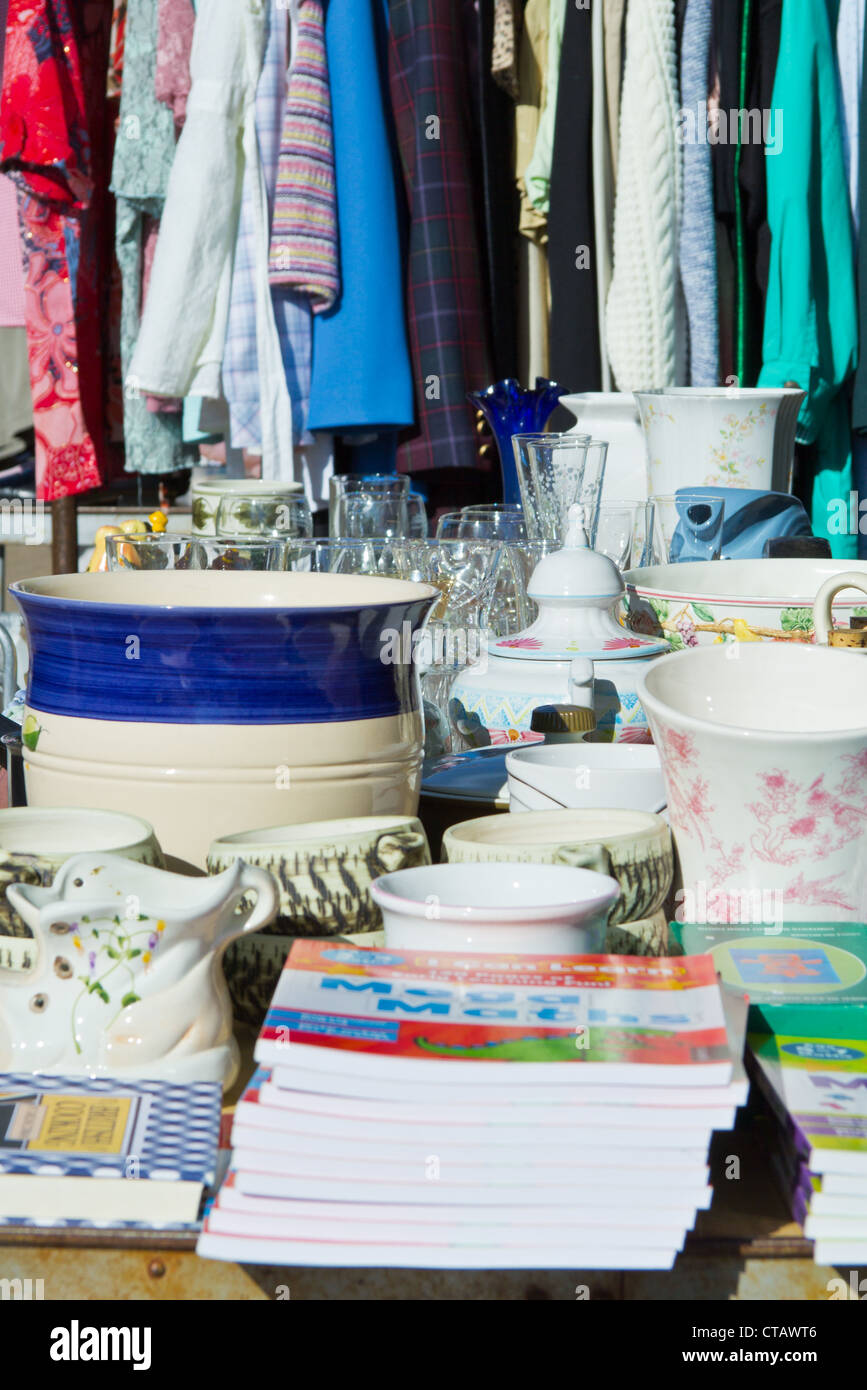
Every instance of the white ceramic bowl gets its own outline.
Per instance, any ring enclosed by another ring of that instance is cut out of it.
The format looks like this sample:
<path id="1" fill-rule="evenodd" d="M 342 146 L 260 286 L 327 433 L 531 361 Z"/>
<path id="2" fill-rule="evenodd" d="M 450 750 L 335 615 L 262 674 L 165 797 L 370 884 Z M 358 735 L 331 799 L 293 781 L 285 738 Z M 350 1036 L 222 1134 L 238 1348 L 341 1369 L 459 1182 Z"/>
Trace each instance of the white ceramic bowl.
<path id="1" fill-rule="evenodd" d="M 381 928 L 380 917 L 369 896 L 370 881 L 383 873 L 430 863 L 430 853 L 422 822 L 411 816 L 371 816 L 268 828 L 226 836 L 211 843 L 206 864 L 211 874 L 220 872 L 237 860 L 271 871 L 280 886 L 280 909 L 273 933 L 322 936 L 345 935 Z"/>
<path id="2" fill-rule="evenodd" d="M 163 867 L 163 857 L 152 826 L 137 816 L 107 810 L 76 808 L 42 808 L 28 806 L 0 809 L 0 859 L 25 859 L 55 870 L 71 856 L 81 853 L 104 852 L 118 855 L 157 867 Z"/>
<path id="3" fill-rule="evenodd" d="M 279 938 L 287 955 L 293 938 L 300 936 L 341 936 L 366 933 L 373 938 L 381 928 L 381 917 L 370 895 L 371 880 L 378 875 L 411 866 L 430 863 L 430 851 L 421 821 L 407 816 L 373 816 L 284 826 L 243 832 L 215 840 L 208 851 L 207 868 L 214 875 L 240 860 L 271 872 L 279 885 L 279 907 L 276 922 L 263 933 L 271 939 L 265 945 L 259 936 L 239 937 L 227 950 L 224 967 L 237 1018 L 259 1029 L 284 964 L 278 950 L 270 950 L 273 938 Z"/>
<path id="4" fill-rule="evenodd" d="M 684 885 L 678 920 L 702 924 L 801 921 L 865 920 L 867 906 L 867 661 L 863 653 L 799 644 L 760 644 L 707 648 L 665 657 L 643 678 L 641 693 L 665 770 L 670 820 Z"/>
<path id="5" fill-rule="evenodd" d="M 626 606 L 628 626 L 641 634 L 667 637 L 675 651 L 688 646 L 717 644 L 739 640 L 812 641 L 814 630 L 813 605 L 821 587 L 828 579 L 847 572 L 862 573 L 867 582 L 867 561 L 755 559 L 672 564 L 628 571 L 623 575 L 627 586 Z M 867 611 L 865 594 L 850 588 L 834 600 L 833 611 L 837 622 L 847 626 L 851 615 Z"/>
<path id="6" fill-rule="evenodd" d="M 152 826 L 137 816 L 98 809 L 70 808 L 42 808 L 28 806 L 0 809 L 0 968 L 21 969 L 32 945 L 29 930 L 9 902 L 5 890 L 14 883 L 50 886 L 59 868 L 70 858 L 81 853 L 106 852 L 158 868 L 165 868 L 163 855 Z"/>
<path id="7" fill-rule="evenodd" d="M 663 776 L 658 751 L 651 745 L 616 743 L 540 746 L 519 748 L 507 755 L 506 766 L 509 782 L 510 810 L 516 812 L 580 808 L 619 808 L 657 813 L 664 808 L 666 800 Z"/>
<path id="8" fill-rule="evenodd" d="M 382 913 L 387 947 L 395 948 L 534 954 L 595 954 L 601 952 L 609 913 L 620 893 L 616 880 L 588 870 L 567 867 L 520 864 L 447 864 L 407 869 L 376 879 L 370 890 Z"/>
<path id="9" fill-rule="evenodd" d="M 608 925 L 650 917 L 661 908 L 671 888 L 674 868 L 670 828 L 660 816 L 638 811 L 596 808 L 580 810 L 540 811 L 506 815 L 493 815 L 455 824 L 447 829 L 443 838 L 443 860 L 452 863 L 513 863 L 562 864 L 608 874 L 619 882 L 622 892 Z"/>

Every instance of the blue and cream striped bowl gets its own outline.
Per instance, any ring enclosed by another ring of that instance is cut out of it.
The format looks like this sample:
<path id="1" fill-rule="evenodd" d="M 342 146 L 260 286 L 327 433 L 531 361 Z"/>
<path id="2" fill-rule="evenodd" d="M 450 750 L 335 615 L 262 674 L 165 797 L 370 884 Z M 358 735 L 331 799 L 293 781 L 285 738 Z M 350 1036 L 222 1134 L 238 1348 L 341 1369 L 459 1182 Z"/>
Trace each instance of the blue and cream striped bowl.
<path id="1" fill-rule="evenodd" d="M 31 658 L 24 729 L 27 802 L 35 806 L 74 805 L 129 811 L 151 821 L 167 853 L 203 866 L 210 841 L 232 829 L 352 815 L 414 813 L 417 807 L 423 730 L 412 634 L 422 628 L 439 594 L 430 586 L 368 576 L 201 572 L 80 574 L 19 581 L 9 588 L 25 615 Z"/>

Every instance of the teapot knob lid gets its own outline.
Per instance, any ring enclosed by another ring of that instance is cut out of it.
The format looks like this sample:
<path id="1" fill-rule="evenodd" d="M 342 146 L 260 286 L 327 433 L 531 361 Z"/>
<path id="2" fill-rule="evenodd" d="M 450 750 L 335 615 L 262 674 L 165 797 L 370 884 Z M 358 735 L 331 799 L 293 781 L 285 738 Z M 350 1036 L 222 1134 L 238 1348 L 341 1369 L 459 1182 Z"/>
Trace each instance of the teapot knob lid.
<path id="1" fill-rule="evenodd" d="M 585 506 L 575 503 L 569 507 L 567 519 L 567 529 L 564 544 L 564 549 L 576 549 L 580 548 L 589 549 L 589 541 L 586 526 L 587 519 Z"/>

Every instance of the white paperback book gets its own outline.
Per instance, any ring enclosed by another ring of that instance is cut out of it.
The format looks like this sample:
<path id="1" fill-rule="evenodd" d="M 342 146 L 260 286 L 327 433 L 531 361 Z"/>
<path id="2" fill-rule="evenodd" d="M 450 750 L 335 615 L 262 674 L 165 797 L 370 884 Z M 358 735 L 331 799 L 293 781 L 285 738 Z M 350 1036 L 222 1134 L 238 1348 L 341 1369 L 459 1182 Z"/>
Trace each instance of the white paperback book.
<path id="1" fill-rule="evenodd" d="M 576 1182 L 581 1184 L 582 1198 L 594 1195 L 615 1205 L 631 1201 L 631 1194 L 641 1194 L 643 1201 L 652 1202 L 659 1185 L 634 1181 L 630 1170 L 616 1170 L 613 1160 L 602 1167 L 611 1170 L 598 1176 L 579 1169 L 562 1175 L 558 1182 L 529 1182 L 526 1170 L 495 1173 L 448 1169 L 435 1179 L 417 1170 L 408 1174 L 394 1171 L 373 1173 L 364 1183 L 363 1194 L 365 1202 L 402 1204 L 540 1207 L 566 1207 L 575 1200 Z M 236 1186 L 248 1195 L 342 1202 L 359 1202 L 358 1166 L 348 1172 L 345 1164 L 339 1174 L 321 1171 L 334 1160 L 318 1160 L 315 1172 L 286 1173 L 259 1166 L 260 1155 L 244 1152 L 233 1155 L 237 1171 Z M 699 1154 L 693 1172 L 679 1184 L 682 1198 L 699 1208 L 707 1183 L 707 1172 Z M 437 1170 L 432 1162 L 425 1172 L 432 1174 Z"/>
<path id="2" fill-rule="evenodd" d="M 359 1121 L 442 1124 L 458 1129 L 468 1125 L 523 1127 L 535 1131 L 540 1127 L 583 1127 L 600 1125 L 630 1129 L 656 1129 L 669 1126 L 705 1126 L 727 1130 L 733 1124 L 736 1107 L 730 1102 L 689 1106 L 637 1105 L 626 1101 L 614 1104 L 608 1093 L 594 1090 L 582 1093 L 580 1101 L 572 1094 L 556 1103 L 516 1106 L 501 1098 L 500 1103 L 477 1100 L 472 1107 L 442 1102 L 426 1088 L 425 1099 L 400 1101 L 378 1098 L 343 1097 L 275 1086 L 267 1071 L 259 1071 L 252 1079 L 236 1111 L 239 1119 L 271 1128 L 293 1128 L 296 1116 L 342 1117 Z"/>
<path id="3" fill-rule="evenodd" d="M 257 1236 L 280 1236 L 293 1239 L 328 1240 L 364 1239 L 399 1243 L 411 1241 L 451 1244 L 461 1240 L 467 1243 L 494 1244 L 509 1247 L 544 1244 L 553 1247 L 608 1240 L 614 1245 L 625 1243 L 653 1247 L 671 1243 L 681 1248 L 694 1219 L 694 1211 L 682 1217 L 659 1218 L 631 1216 L 628 1221 L 587 1215 L 577 1220 L 530 1224 L 507 1220 L 496 1223 L 464 1219 L 460 1221 L 412 1222 L 402 1218 L 384 1222 L 350 1223 L 344 1218 L 326 1218 L 311 1210 L 308 1214 L 279 1217 L 251 1215 L 214 1206 L 209 1213 L 209 1229 L 221 1234 Z M 309 1203 L 313 1210 L 319 1204 Z"/>
<path id="4" fill-rule="evenodd" d="M 691 1223 L 697 1211 L 708 1209 L 712 1195 L 711 1186 L 658 1195 L 646 1190 L 635 1194 L 624 1188 L 598 1193 L 576 1192 L 563 1207 L 435 1205 L 417 1203 L 310 1201 L 249 1195 L 237 1189 L 237 1172 L 231 1170 L 212 1210 L 230 1211 L 240 1216 L 284 1219 L 296 1216 L 341 1221 L 345 1226 L 357 1224 L 363 1229 L 371 1223 L 390 1224 L 403 1222 L 438 1226 L 442 1223 L 496 1226 L 509 1224 L 532 1227 L 579 1223 L 588 1216 L 597 1216 L 603 1211 L 611 1214 L 616 1225 L 652 1211 L 654 1219 L 661 1217 L 667 1224 L 676 1225 L 682 1216 Z"/>
<path id="5" fill-rule="evenodd" d="M 453 1109 L 475 1109 L 480 1105 L 526 1111 L 529 1117 L 545 1107 L 566 1105 L 575 1107 L 588 1105 L 639 1106 L 643 1109 L 688 1109 L 712 1106 L 739 1107 L 746 1103 L 750 1086 L 741 1060 L 733 1060 L 733 1077 L 729 1085 L 680 1087 L 619 1085 L 596 1089 L 558 1086 L 526 1080 L 484 1085 L 468 1077 L 463 1085 L 457 1075 L 453 1084 L 425 1078 L 425 1094 L 430 1096 L 432 1104 Z M 345 1075 L 307 1069 L 294 1065 L 274 1066 L 269 1073 L 274 1090 L 314 1094 L 321 1098 L 365 1100 L 397 1103 L 418 1101 L 419 1089 L 418 1082 L 393 1080 L 388 1076 Z"/>
<path id="6" fill-rule="evenodd" d="M 867 1216 L 860 1216 L 849 1214 L 816 1214 L 815 1209 L 815 1198 L 804 1225 L 804 1233 L 807 1238 L 818 1241 L 831 1240 L 852 1240 L 862 1241 L 867 1245 Z"/>
<path id="7" fill-rule="evenodd" d="M 484 1164 L 487 1168 L 506 1162 L 536 1171 L 555 1164 L 571 1167 L 579 1157 L 591 1157 L 598 1149 L 619 1149 L 625 1154 L 630 1151 L 643 1161 L 643 1154 L 681 1147 L 707 1150 L 713 1130 L 708 1126 L 658 1128 L 650 1130 L 592 1127 L 546 1131 L 544 1144 L 531 1130 L 503 1126 L 499 1128 L 407 1125 L 367 1123 L 333 1126 L 329 1132 L 301 1126 L 291 1130 L 255 1126 L 236 1116 L 231 1132 L 234 1149 L 255 1150 L 295 1158 L 309 1153 L 339 1159 L 351 1154 L 360 1166 L 369 1161 L 413 1161 L 416 1155 L 435 1152 L 456 1162 Z"/>
<path id="8" fill-rule="evenodd" d="M 847 1270 L 856 1269 L 867 1264 L 867 1239 L 853 1240 L 824 1238 L 816 1240 L 814 1248 L 814 1263 L 824 1266 L 841 1267 Z"/>
<path id="9" fill-rule="evenodd" d="M 858 1217 L 867 1221 L 867 1195 L 833 1194 L 825 1191 L 823 1183 L 823 1190 L 814 1192 L 810 1197 L 810 1213 L 814 1216 L 845 1217 Z"/>
<path id="10" fill-rule="evenodd" d="M 450 1244 L 412 1242 L 396 1243 L 294 1240 L 279 1236 L 236 1236 L 212 1231 L 207 1217 L 197 1245 L 198 1256 L 235 1262 L 285 1266 L 448 1269 L 524 1269 L 671 1270 L 679 1251 L 676 1243 L 661 1247 L 640 1247 L 636 1245 L 615 1245 L 608 1239 L 597 1245 L 587 1241 L 559 1246 L 538 1244 L 507 1248 L 462 1240 Z"/>

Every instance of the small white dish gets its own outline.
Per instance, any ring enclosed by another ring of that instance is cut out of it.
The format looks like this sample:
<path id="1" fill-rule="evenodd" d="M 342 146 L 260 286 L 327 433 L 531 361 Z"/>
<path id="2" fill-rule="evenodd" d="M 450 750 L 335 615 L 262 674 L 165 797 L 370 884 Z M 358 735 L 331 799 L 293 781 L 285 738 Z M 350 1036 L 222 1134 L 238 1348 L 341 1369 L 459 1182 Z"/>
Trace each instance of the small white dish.
<path id="1" fill-rule="evenodd" d="M 581 808 L 622 809 L 659 813 L 666 805 L 665 785 L 658 751 L 651 745 L 617 743 L 613 744 L 572 744 L 518 748 L 506 755 L 506 766 L 509 780 L 510 812 Z"/>
<path id="2" fill-rule="evenodd" d="M 494 864 L 446 864 L 417 867 L 382 876 L 371 883 L 371 892 L 382 914 L 387 948 L 426 949 L 524 954 L 596 954 L 602 951 L 609 914 L 620 893 L 615 879 L 589 870 L 562 866 L 502 863 Z"/>

